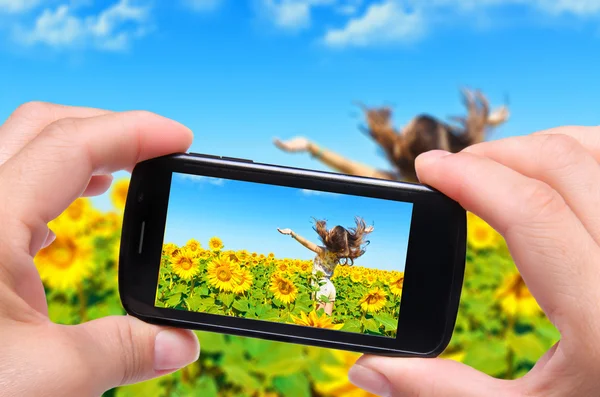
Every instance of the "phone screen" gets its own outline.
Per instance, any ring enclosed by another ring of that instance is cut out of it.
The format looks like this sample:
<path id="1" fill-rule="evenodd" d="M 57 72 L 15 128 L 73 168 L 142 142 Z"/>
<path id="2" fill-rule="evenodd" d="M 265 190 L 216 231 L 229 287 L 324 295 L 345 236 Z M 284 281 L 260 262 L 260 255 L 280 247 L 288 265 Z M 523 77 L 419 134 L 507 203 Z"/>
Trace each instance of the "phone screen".
<path id="1" fill-rule="evenodd" d="M 289 187 L 179 173 L 172 174 L 161 262 L 154 306 L 273 322 L 396 338 L 413 207 L 412 203 Z"/>

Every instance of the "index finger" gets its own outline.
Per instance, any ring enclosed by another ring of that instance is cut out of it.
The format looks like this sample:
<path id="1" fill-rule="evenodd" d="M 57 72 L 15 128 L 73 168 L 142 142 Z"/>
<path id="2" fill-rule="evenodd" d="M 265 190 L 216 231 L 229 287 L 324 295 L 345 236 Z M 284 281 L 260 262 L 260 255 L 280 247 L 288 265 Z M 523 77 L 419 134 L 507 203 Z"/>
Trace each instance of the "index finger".
<path id="1" fill-rule="evenodd" d="M 600 297 L 597 287 L 600 279 L 596 258 L 600 255 L 598 247 L 587 231 L 559 194 L 545 183 L 525 176 L 486 157 L 464 152 L 440 157 L 440 153 L 434 151 L 418 157 L 416 163 L 420 180 L 456 200 L 466 209 L 480 216 L 505 237 L 514 260 L 528 286 L 548 316 L 561 332 L 570 327 L 585 321 L 597 321 L 593 315 L 595 308 L 581 302 L 597 302 Z"/>
<path id="2" fill-rule="evenodd" d="M 137 162 L 167 154 L 187 151 L 192 141 L 191 130 L 176 122 L 148 112 L 133 112 L 115 113 L 82 119 L 75 118 L 58 120 L 48 126 L 16 155 L 0 167 L 0 192 L 12 192 L 0 199 L 0 211 L 7 211 L 2 218 L 12 220 L 11 224 L 18 230 L 4 227 L 4 233 L 11 233 L 11 239 L 23 244 L 32 256 L 41 247 L 47 233 L 47 223 L 64 211 L 72 201 L 81 195 L 93 175 L 108 173 L 133 167 Z"/>

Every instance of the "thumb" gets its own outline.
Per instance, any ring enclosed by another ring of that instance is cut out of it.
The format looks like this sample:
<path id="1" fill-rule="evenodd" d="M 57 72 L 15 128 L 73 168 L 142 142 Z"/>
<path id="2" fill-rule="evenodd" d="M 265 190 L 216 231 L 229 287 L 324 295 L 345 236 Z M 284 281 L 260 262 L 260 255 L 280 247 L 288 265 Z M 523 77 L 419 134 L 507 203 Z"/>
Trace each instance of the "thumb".
<path id="1" fill-rule="evenodd" d="M 88 387 L 92 394 L 99 395 L 112 388 L 122 385 L 139 382 L 173 372 L 197 360 L 200 352 L 198 339 L 192 331 L 179 329 L 161 327 L 149 324 L 130 316 L 110 316 L 72 327 L 74 331 L 72 342 L 79 351 L 81 360 L 78 364 L 85 366 L 85 373 L 90 374 Z"/>
<path id="2" fill-rule="evenodd" d="M 493 378 L 470 367 L 461 363 L 450 360 L 438 358 L 434 359 L 422 358 L 398 358 L 367 356 L 362 356 L 349 371 L 348 377 L 351 383 L 367 391 L 382 397 L 418 396 L 423 397 L 454 397 L 507 396 L 510 388 L 514 388 L 514 383 Z"/>

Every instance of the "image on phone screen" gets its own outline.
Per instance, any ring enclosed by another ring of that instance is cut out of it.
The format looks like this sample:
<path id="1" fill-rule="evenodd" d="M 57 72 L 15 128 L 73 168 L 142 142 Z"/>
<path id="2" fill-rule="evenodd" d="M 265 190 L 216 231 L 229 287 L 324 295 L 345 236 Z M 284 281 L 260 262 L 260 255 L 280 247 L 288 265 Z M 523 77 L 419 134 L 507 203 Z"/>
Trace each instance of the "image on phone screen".
<path id="1" fill-rule="evenodd" d="M 396 338 L 413 207 L 412 203 L 258 183 L 178 173 L 173 173 L 170 190 L 155 306 L 182 310 L 372 335 Z"/>

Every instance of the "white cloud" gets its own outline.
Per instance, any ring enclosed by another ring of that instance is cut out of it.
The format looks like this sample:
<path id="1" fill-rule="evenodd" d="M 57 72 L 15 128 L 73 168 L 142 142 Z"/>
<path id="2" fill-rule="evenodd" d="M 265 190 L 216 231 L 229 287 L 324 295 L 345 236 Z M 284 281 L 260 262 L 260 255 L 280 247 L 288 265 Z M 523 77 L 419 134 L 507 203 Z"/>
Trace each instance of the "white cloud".
<path id="1" fill-rule="evenodd" d="M 311 22 L 311 12 L 314 7 L 332 5 L 338 2 L 336 0 L 262 0 L 262 10 L 266 15 L 277 27 L 289 30 L 298 30 L 310 26 Z"/>
<path id="2" fill-rule="evenodd" d="M 188 6 L 191 9 L 195 11 L 204 12 L 212 11 L 218 8 L 221 4 L 223 0 L 184 0 L 184 4 Z"/>
<path id="3" fill-rule="evenodd" d="M 9 14 L 26 12 L 36 7 L 40 2 L 40 0 L 0 0 L 0 13 L 11 13 Z"/>
<path id="4" fill-rule="evenodd" d="M 323 42 L 330 47 L 362 47 L 407 42 L 420 38 L 435 25 L 462 23 L 477 23 L 477 18 L 469 18 L 479 12 L 486 11 L 496 8 L 515 5 L 529 8 L 537 14 L 556 17 L 566 15 L 570 15 L 578 17 L 600 17 L 600 0 L 379 0 L 367 7 L 362 15 L 349 19 L 344 26 L 327 30 L 323 38 Z M 352 13 L 357 7 L 347 4 L 337 7 L 337 11 Z"/>
<path id="5" fill-rule="evenodd" d="M 335 9 L 336 12 L 343 15 L 353 15 L 357 13 L 362 3 L 362 0 L 347 0 L 346 2 L 338 5 Z"/>
<path id="6" fill-rule="evenodd" d="M 437 6 L 444 5 L 456 7 L 466 10 L 470 10 L 479 9 L 492 6 L 521 5 L 528 6 L 550 14 L 573 14 L 583 16 L 592 14 L 596 14 L 600 12 L 600 0 L 420 0 L 414 0 L 415 4 L 419 4 L 422 6 Z"/>
<path id="7" fill-rule="evenodd" d="M 225 180 L 220 178 L 201 176 L 202 175 L 184 174 L 175 174 L 179 179 L 185 181 L 190 181 L 196 183 L 202 184 L 206 183 L 217 186 L 222 186 L 225 184 Z"/>
<path id="8" fill-rule="evenodd" d="M 387 0 L 381 3 L 370 5 L 363 16 L 352 19 L 342 29 L 329 29 L 325 35 L 324 43 L 332 47 L 356 46 L 360 47 L 413 40 L 421 35 L 424 31 L 423 16 L 419 10 L 408 12 L 397 0 Z"/>
<path id="9" fill-rule="evenodd" d="M 55 48 L 92 47 L 98 49 L 110 51 L 120 51 L 125 50 L 129 47 L 132 40 L 144 36 L 149 30 L 148 22 L 149 12 L 149 7 L 131 5 L 131 0 L 121 0 L 96 15 L 80 16 L 75 14 L 73 8 L 69 5 L 63 4 L 54 9 L 46 8 L 36 20 L 32 29 L 17 28 L 17 39 L 23 43 L 31 45 L 41 43 Z"/>

